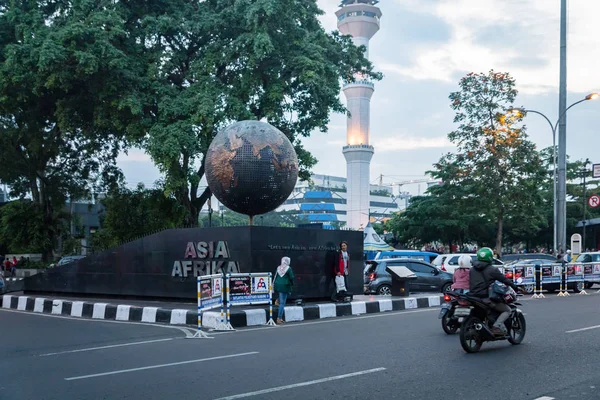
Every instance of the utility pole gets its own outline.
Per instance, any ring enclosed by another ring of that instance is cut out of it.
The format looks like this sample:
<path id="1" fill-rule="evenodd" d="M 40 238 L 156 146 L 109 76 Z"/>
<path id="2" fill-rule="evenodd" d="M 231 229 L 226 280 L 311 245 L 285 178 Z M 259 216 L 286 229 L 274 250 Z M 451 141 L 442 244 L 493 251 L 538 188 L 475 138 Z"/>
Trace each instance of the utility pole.
<path id="1" fill-rule="evenodd" d="M 582 223 L 583 227 L 582 244 L 582 252 L 586 252 L 586 223 L 587 223 L 586 219 L 587 209 L 586 186 L 587 166 L 590 162 L 588 158 L 584 163 L 582 171 L 583 179 L 582 183 L 583 185 L 583 194 L 582 198 L 583 204 L 583 214 Z"/>
<path id="2" fill-rule="evenodd" d="M 567 83 L 567 0 L 561 0 L 560 35 L 560 70 L 559 93 L 559 110 L 558 115 L 563 117 L 559 119 L 558 146 L 558 172 L 557 205 L 557 231 L 558 251 L 566 251 L 566 153 L 566 105 Z"/>

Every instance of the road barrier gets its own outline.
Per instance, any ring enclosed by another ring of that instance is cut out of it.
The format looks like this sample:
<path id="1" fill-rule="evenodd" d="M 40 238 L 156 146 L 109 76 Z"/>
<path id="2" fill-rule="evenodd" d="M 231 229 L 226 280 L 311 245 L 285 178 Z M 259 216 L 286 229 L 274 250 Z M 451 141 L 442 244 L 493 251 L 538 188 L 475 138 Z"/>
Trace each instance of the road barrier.
<path id="1" fill-rule="evenodd" d="M 227 274 L 225 279 L 226 289 L 226 319 L 225 328 L 228 330 L 233 330 L 230 321 L 230 310 L 231 306 L 242 305 L 252 305 L 269 304 L 269 319 L 266 325 L 274 326 L 272 304 L 272 273 L 260 272 L 262 273 L 243 273 Z"/>
<path id="2" fill-rule="evenodd" d="M 574 263 L 574 265 L 581 266 L 585 278 L 585 282 L 594 283 L 600 283 L 600 263 L 590 262 L 588 263 Z M 599 289 L 596 293 L 600 293 Z"/>
<path id="3" fill-rule="evenodd" d="M 536 271 L 536 268 L 534 264 L 524 264 L 524 265 L 504 267 L 503 270 L 511 273 L 513 282 L 518 286 L 526 286 L 533 285 L 533 298 L 544 298 L 544 295 L 542 293 L 541 283 L 541 279 L 536 279 L 536 274 L 541 273 L 541 271 Z M 538 291 L 538 281 L 540 286 Z"/>
<path id="4" fill-rule="evenodd" d="M 559 290 L 558 297 L 564 297 L 570 296 L 568 289 L 571 284 L 577 284 L 581 282 L 583 287 L 578 291 L 580 295 L 588 295 L 584 287 L 590 283 L 600 283 L 600 263 L 571 263 L 567 264 L 559 263 L 554 263 L 550 265 L 536 266 L 532 264 L 504 267 L 505 272 L 512 274 L 513 282 L 518 286 L 534 285 L 532 298 L 545 298 L 542 287 L 550 285 L 557 286 Z"/>
<path id="5" fill-rule="evenodd" d="M 560 297 L 567 297 L 571 295 L 568 292 L 567 276 L 566 271 L 567 271 L 567 267 L 566 265 L 558 264 L 560 265 L 553 264 L 553 271 L 560 268 L 560 276 L 561 276 L 559 292 L 557 296 Z"/>
<path id="6" fill-rule="evenodd" d="M 198 276 L 197 281 L 198 317 L 198 324 L 197 331 L 193 338 L 212 338 L 202 331 L 202 311 L 221 306 L 221 318 L 220 325 L 215 329 L 220 330 L 224 325 L 224 280 L 222 274 L 214 274 L 212 275 Z"/>

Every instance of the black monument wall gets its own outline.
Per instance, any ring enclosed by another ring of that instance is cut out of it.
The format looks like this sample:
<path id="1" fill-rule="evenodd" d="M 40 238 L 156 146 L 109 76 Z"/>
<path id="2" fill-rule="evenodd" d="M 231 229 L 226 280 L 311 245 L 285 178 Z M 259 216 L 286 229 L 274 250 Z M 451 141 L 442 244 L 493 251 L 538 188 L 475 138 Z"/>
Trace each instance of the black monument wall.
<path id="1" fill-rule="evenodd" d="M 333 291 L 333 266 L 336 250 L 341 240 L 348 241 L 351 263 L 348 284 L 350 292 L 362 295 L 363 281 L 363 232 L 263 227 L 248 227 L 200 228 L 166 230 L 103 252 L 25 279 L 24 288 L 26 292 L 34 292 L 188 299 L 196 299 L 196 276 L 224 272 L 274 272 L 283 256 L 291 257 L 291 266 L 296 276 L 296 285 L 292 298 L 301 296 L 307 299 L 330 296 Z"/>

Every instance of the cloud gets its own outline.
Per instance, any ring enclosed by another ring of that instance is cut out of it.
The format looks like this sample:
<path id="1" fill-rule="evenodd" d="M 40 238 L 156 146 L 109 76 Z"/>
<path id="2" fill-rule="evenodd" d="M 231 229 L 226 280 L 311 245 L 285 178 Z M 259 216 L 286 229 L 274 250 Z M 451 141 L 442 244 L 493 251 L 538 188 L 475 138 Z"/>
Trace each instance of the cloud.
<path id="1" fill-rule="evenodd" d="M 426 2 L 419 0 L 397 0 L 397 5 L 413 11 L 417 10 L 437 17 L 450 26 L 450 35 L 445 43 L 424 44 L 416 49 L 408 62 L 395 62 L 389 58 L 378 66 L 385 72 L 417 80 L 455 81 L 456 77 L 472 71 L 483 72 L 492 69 L 509 72 L 517 79 L 518 89 L 524 93 L 537 94 L 555 91 L 559 82 L 559 22 L 560 10 L 559 3 L 546 0 L 439 0 Z M 596 89 L 590 86 L 597 81 L 597 69 L 590 66 L 600 65 L 600 35 L 596 35 L 597 17 L 600 13 L 600 2 L 590 2 L 586 0 L 571 0 L 569 5 L 568 30 L 568 89 L 584 93 Z M 382 27 L 385 22 L 382 18 Z"/>
<path id="2" fill-rule="evenodd" d="M 404 135 L 394 135 L 396 136 L 379 139 L 373 142 L 373 145 L 377 152 L 385 152 L 420 149 L 443 148 L 454 147 L 454 145 L 450 142 L 446 136 L 427 138 L 412 137 Z"/>

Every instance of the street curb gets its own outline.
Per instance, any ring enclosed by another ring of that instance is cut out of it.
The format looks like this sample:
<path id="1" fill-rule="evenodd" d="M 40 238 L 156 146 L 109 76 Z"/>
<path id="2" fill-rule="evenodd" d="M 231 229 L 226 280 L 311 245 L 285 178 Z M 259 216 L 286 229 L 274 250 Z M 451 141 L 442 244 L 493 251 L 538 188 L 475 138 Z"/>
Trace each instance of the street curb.
<path id="1" fill-rule="evenodd" d="M 197 311 L 184 309 L 168 309 L 156 307 L 146 307 L 54 299 L 38 297 L 3 295 L 1 299 L 1 308 L 32 312 L 92 319 L 182 325 L 197 326 Z M 313 304 L 302 306 L 285 306 L 286 322 L 313 320 L 346 316 L 435 307 L 439 306 L 443 301 L 443 295 L 433 295 L 427 297 L 395 299 L 385 299 L 370 301 L 354 301 L 350 303 L 335 303 Z M 233 310 L 230 315 L 230 324 L 235 328 L 264 325 L 268 322 L 269 308 L 244 309 Z M 215 328 L 221 323 L 221 313 L 216 311 L 204 311 L 202 318 L 204 328 Z M 277 307 L 273 306 L 273 318 L 277 318 Z"/>
<path id="2" fill-rule="evenodd" d="M 166 309 L 155 307 L 142 307 L 126 305 L 118 305 L 107 303 L 94 303 L 82 301 L 73 301 L 22 296 L 2 295 L 1 300 L 1 308 L 39 313 L 59 315 L 83 318 L 105 320 L 170 324 L 175 325 L 197 325 L 197 312 L 184 309 Z"/>
<path id="3" fill-rule="evenodd" d="M 401 299 L 385 299 L 370 301 L 354 301 L 350 303 L 335 303 L 313 304 L 302 306 L 286 306 L 284 314 L 286 322 L 291 322 L 323 319 L 354 315 L 371 314 L 393 311 L 438 307 L 444 302 L 443 295 L 433 295 L 425 297 L 409 297 Z M 264 325 L 268 322 L 269 308 L 263 309 L 237 310 L 231 313 L 230 323 L 235 328 Z M 210 328 L 215 328 L 219 325 L 221 317 L 220 312 L 214 311 L 204 311 L 203 316 L 203 327 Z M 277 317 L 277 306 L 273 306 L 273 320 Z"/>

